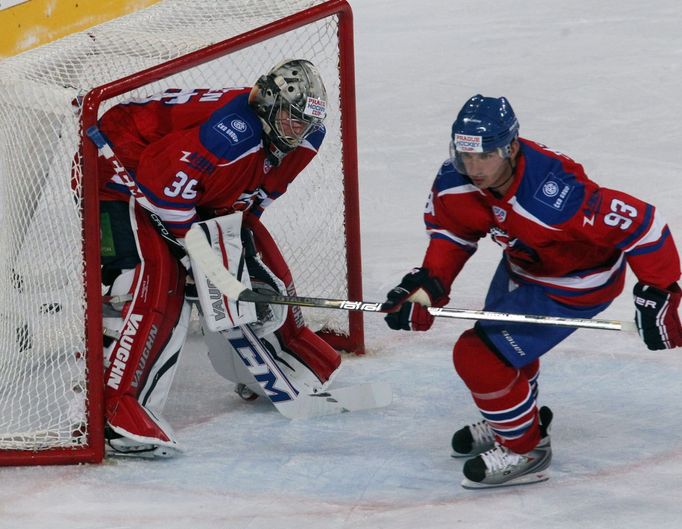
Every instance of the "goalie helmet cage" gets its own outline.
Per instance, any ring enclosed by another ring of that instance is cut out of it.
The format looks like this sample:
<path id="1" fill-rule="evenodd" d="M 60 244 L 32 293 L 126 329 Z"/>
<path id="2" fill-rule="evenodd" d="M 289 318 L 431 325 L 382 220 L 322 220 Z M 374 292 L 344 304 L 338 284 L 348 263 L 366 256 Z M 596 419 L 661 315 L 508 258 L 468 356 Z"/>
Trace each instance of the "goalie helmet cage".
<path id="1" fill-rule="evenodd" d="M 148 97 L 168 89 L 220 88 L 252 85 L 258 77 L 286 58 L 310 59 L 320 70 L 328 91 L 327 135 L 318 155 L 283 195 L 262 215 L 291 268 L 299 293 L 361 300 L 361 293 L 352 11 L 346 0 L 288 0 L 274 3 L 266 0 L 235 0 L 228 2 L 163 0 L 153 6 L 0 62 L 0 226 L 0 401 L 0 465 L 58 464 L 101 461 L 104 454 L 103 422 L 102 295 L 100 285 L 97 150 L 82 134 L 110 107 L 126 99 Z M 322 309 L 303 309 L 308 324 L 336 348 L 356 352 L 364 351 L 362 314 Z"/>

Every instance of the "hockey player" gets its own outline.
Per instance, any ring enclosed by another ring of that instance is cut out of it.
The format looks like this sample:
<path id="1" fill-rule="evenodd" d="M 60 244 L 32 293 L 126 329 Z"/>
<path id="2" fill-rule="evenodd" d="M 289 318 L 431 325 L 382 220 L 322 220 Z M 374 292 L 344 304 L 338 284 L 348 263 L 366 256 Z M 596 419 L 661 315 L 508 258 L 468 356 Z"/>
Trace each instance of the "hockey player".
<path id="1" fill-rule="evenodd" d="M 326 91 L 318 70 L 308 60 L 286 60 L 258 79 L 254 87 L 221 89 L 172 90 L 144 99 L 131 100 L 115 106 L 103 115 L 98 125 L 129 174 L 133 176 L 144 197 L 133 198 L 111 162 L 100 157 L 102 276 L 108 293 L 104 328 L 111 337 L 105 341 L 105 379 L 106 435 L 110 451 L 135 455 L 172 456 L 178 449 L 172 430 L 161 415 L 186 337 L 190 310 L 186 298 L 186 269 L 173 255 L 150 221 L 149 209 L 155 212 L 174 236 L 181 240 L 194 222 L 239 212 L 254 254 L 258 252 L 265 275 L 292 291 L 292 278 L 283 257 L 259 218 L 264 208 L 277 198 L 316 155 L 325 135 Z M 298 361 L 320 387 L 328 382 L 340 364 L 340 355 L 307 327 L 298 312 L 292 309 L 283 314 L 275 327 L 268 327 L 267 346 Z M 228 365 L 235 352 L 226 338 L 212 336 L 208 341 L 213 364 Z"/>
<path id="2" fill-rule="evenodd" d="M 449 159 L 442 163 L 423 214 L 430 241 L 421 267 L 412 270 L 386 297 L 395 310 L 384 318 L 391 329 L 426 331 L 434 320 L 425 307 L 446 305 L 452 282 L 487 234 L 503 248 L 503 257 L 492 279 L 485 302 L 485 310 L 514 313 L 528 311 L 549 316 L 591 318 L 604 310 L 623 289 L 627 263 L 639 279 L 634 289 L 636 321 L 640 335 L 650 350 L 682 347 L 682 329 L 678 315 L 680 262 L 671 233 L 661 214 L 653 206 L 620 191 L 604 188 L 588 179 L 582 166 L 564 154 L 518 136 L 519 124 L 507 99 L 475 95 L 464 104 L 452 127 Z M 463 487 L 480 488 L 530 483 L 547 479 L 543 471 L 549 466 L 552 456 L 549 431 L 552 414 L 548 407 L 537 408 L 539 357 L 568 337 L 575 329 L 527 324 L 480 321 L 458 338 L 452 351 L 455 369 L 469 390 L 484 420 L 456 431 L 452 441 L 455 456 L 465 456 Z"/>

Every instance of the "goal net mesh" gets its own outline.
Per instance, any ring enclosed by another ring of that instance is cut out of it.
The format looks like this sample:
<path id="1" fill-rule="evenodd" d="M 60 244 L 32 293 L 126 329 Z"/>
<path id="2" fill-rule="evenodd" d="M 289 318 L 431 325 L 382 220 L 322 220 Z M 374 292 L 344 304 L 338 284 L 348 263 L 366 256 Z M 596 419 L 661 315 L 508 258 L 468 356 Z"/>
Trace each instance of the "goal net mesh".
<path id="1" fill-rule="evenodd" d="M 277 2 L 269 0 L 165 0 L 152 7 L 0 62 L 0 450 L 38 450 L 57 447 L 72 448 L 88 443 L 86 332 L 88 314 L 100 317 L 100 311 L 87 306 L 85 297 L 83 227 L 90 220 L 83 217 L 82 171 L 78 152 L 82 136 L 79 124 L 82 96 L 89 90 L 250 31 L 324 2 L 296 0 Z M 102 103 L 98 115 L 122 100 L 147 97 L 170 88 L 220 88 L 251 85 L 274 65 L 289 57 L 310 59 L 322 73 L 329 95 L 326 139 L 317 157 L 289 188 L 288 192 L 265 211 L 262 220 L 274 236 L 290 266 L 300 295 L 347 298 L 347 282 L 339 76 L 338 18 L 331 16 L 159 80 L 142 80 L 143 86 Z M 348 316 L 342 311 L 303 309 L 307 321 L 314 330 L 327 329 L 340 335 L 348 332 Z"/>

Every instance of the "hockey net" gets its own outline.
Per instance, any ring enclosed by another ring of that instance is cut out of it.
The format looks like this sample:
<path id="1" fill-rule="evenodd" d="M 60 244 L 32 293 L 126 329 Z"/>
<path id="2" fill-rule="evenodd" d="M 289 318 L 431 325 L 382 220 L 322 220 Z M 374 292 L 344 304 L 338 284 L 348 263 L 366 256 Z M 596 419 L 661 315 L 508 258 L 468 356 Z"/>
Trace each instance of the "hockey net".
<path id="1" fill-rule="evenodd" d="M 268 208 L 262 219 L 282 249 L 301 295 L 348 299 L 361 299 L 351 7 L 345 1 L 285 0 L 234 0 L 229 2 L 165 0 L 141 11 L 0 62 L 0 348 L 0 464 L 61 463 L 102 459 L 102 313 L 99 277 L 99 235 L 94 148 L 81 133 L 112 105 L 130 98 L 143 98 L 169 89 L 218 88 L 252 85 L 258 77 L 285 58 L 306 58 L 320 69 L 328 91 L 327 136 L 318 156 L 294 182 L 287 193 Z M 363 351 L 362 315 L 339 311 L 304 309 L 307 323 L 340 350 Z"/>

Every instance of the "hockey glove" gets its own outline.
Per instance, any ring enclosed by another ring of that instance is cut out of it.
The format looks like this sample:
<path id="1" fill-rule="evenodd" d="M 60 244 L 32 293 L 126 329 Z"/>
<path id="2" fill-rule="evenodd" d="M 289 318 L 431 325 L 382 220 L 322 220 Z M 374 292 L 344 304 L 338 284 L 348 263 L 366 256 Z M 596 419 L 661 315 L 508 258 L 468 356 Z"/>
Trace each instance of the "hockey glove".
<path id="1" fill-rule="evenodd" d="M 682 331 L 678 311 L 682 293 L 678 284 L 674 283 L 665 290 L 638 282 L 635 286 L 633 292 L 636 311 L 635 320 L 640 336 L 650 350 L 661 350 L 682 346 Z"/>
<path id="2" fill-rule="evenodd" d="M 384 309 L 394 310 L 385 317 L 385 321 L 392 330 L 405 330 L 426 331 L 432 326 L 434 318 L 427 310 L 427 306 L 443 306 L 448 300 L 445 290 L 439 280 L 429 276 L 428 270 L 424 268 L 416 268 L 402 278 L 401 283 L 391 290 L 387 295 L 387 299 L 384 303 Z"/>

